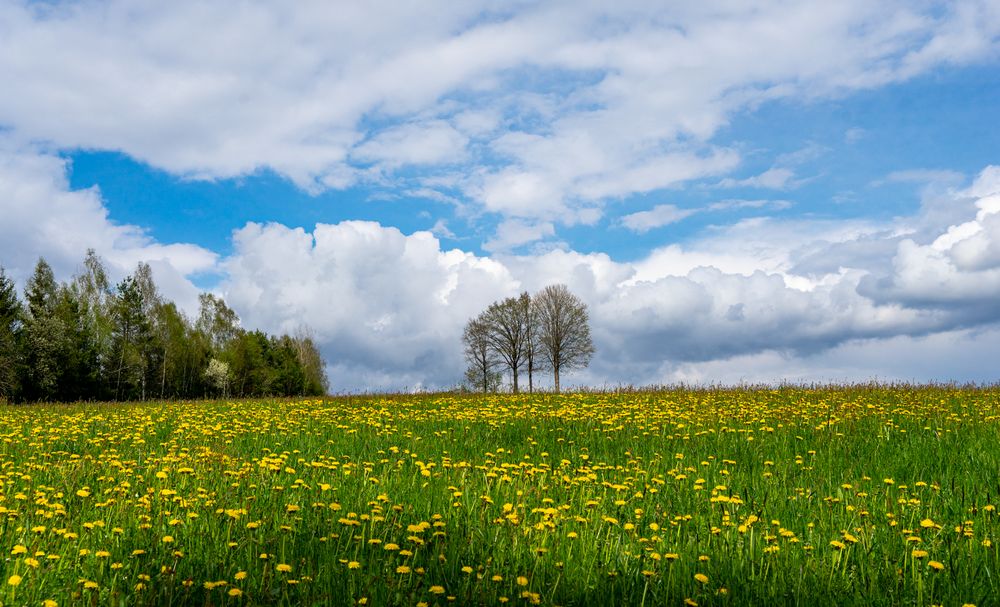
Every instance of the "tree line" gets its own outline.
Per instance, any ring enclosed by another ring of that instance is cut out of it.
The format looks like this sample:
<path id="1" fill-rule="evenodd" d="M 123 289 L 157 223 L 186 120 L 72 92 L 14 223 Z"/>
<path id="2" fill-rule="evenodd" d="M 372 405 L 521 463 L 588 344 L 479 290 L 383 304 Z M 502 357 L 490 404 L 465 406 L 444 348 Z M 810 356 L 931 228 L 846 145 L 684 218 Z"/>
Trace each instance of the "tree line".
<path id="1" fill-rule="evenodd" d="M 589 316 L 586 305 L 563 284 L 547 286 L 533 296 L 526 292 L 517 297 L 511 297 L 493 303 L 484 311 L 467 322 L 462 337 L 465 357 L 468 364 L 465 379 L 468 387 L 483 392 L 499 391 L 505 372 L 510 375 L 512 391 L 517 394 L 520 390 L 519 375 L 526 371 L 529 392 L 534 392 L 534 373 L 547 370 L 552 372 L 555 392 L 559 392 L 561 372 L 586 367 L 593 356 L 594 348 L 590 335 Z"/>
<path id="2" fill-rule="evenodd" d="M 50 265 L 42 258 L 38 261 L 24 291 L 23 303 L 14 284 L 0 265 L 0 401 L 138 400 L 216 396 L 233 397 L 319 395 L 328 392 L 324 363 L 312 339 L 306 334 L 273 336 L 241 328 L 238 315 L 220 297 L 207 293 L 200 294 L 198 315 L 193 320 L 159 293 L 149 264 L 139 263 L 134 272 L 113 286 L 101 259 L 90 249 L 79 272 L 68 282 L 57 283 Z"/>

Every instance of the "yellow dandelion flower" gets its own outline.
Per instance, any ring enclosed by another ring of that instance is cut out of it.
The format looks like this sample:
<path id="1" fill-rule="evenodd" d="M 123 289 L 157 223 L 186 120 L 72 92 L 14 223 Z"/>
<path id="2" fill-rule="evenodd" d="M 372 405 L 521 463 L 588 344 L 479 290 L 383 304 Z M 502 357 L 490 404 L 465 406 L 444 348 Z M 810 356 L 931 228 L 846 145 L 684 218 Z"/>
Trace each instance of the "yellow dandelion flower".
<path id="1" fill-rule="evenodd" d="M 707 584 L 709 580 L 708 576 L 704 574 L 700 573 L 696 574 L 695 573 L 694 579 L 700 583 L 703 584 Z"/>
<path id="2" fill-rule="evenodd" d="M 239 571 L 234 575 L 234 579 L 238 581 L 240 581 L 246 579 L 248 574 L 244 571 Z"/>
<path id="3" fill-rule="evenodd" d="M 932 560 L 928 562 L 928 566 L 936 571 L 940 571 L 945 569 L 944 564 L 938 561 Z"/>
<path id="4" fill-rule="evenodd" d="M 21 576 L 15 574 L 10 576 L 7 581 L 8 585 L 16 587 L 20 584 L 22 580 Z"/>
<path id="5" fill-rule="evenodd" d="M 443 586 L 438 585 L 434 585 L 429 588 L 429 593 L 437 595 L 444 594 L 445 590 Z"/>
<path id="6" fill-rule="evenodd" d="M 292 566 L 288 564 L 281 563 L 276 566 L 276 569 L 278 572 L 287 573 L 292 571 Z"/>

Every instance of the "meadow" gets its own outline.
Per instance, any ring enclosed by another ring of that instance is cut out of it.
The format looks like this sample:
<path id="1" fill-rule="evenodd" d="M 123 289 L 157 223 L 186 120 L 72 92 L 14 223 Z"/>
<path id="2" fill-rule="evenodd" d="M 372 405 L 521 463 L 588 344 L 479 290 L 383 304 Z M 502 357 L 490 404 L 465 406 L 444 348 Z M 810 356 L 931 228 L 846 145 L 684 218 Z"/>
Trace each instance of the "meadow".
<path id="1" fill-rule="evenodd" d="M 262 401 L 7 406 L 0 409 L 0 602 L 4 605 L 591 605 L 988 605 L 997 603 L 1000 530 L 1000 388 L 855 386 L 849 387 L 703 390 L 555 395 L 438 395 Z"/>

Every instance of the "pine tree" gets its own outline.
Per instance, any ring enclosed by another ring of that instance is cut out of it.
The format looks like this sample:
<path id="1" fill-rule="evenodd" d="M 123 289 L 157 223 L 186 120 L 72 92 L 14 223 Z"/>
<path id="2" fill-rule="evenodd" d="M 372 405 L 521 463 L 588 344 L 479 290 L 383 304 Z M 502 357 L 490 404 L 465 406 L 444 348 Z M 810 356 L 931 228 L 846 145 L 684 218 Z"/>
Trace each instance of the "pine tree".
<path id="1" fill-rule="evenodd" d="M 24 330 L 23 352 L 24 360 L 22 383 L 25 398 L 29 400 L 52 400 L 58 396 L 69 348 L 66 326 L 56 313 L 58 301 L 58 289 L 52 269 L 45 260 L 40 258 L 26 287 L 25 296 L 28 312 Z"/>
<path id="2" fill-rule="evenodd" d="M 0 401 L 11 401 L 17 398 L 19 389 L 18 370 L 20 363 L 20 351 L 19 336 L 22 320 L 22 310 L 21 303 L 18 298 L 16 288 L 12 280 L 8 278 L 2 266 L 0 266 Z"/>

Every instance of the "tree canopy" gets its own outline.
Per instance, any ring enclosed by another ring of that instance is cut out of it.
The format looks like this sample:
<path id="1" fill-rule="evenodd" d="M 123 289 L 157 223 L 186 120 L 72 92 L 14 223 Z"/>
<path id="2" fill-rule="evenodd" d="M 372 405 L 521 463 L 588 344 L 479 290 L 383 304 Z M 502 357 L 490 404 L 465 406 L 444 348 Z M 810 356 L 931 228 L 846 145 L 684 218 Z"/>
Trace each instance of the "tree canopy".
<path id="1" fill-rule="evenodd" d="M 69 283 L 58 283 L 46 260 L 40 259 L 26 284 L 23 304 L 13 283 L 0 265 L 0 401 L 134 400 L 179 398 L 323 395 L 328 389 L 324 362 L 311 336 L 305 330 L 294 336 L 277 336 L 241 328 L 239 316 L 218 295 L 201 294 L 199 314 L 193 320 L 159 293 L 150 266 L 141 262 L 131 274 L 112 287 L 101 259 L 92 251 L 88 251 L 81 270 Z"/>

